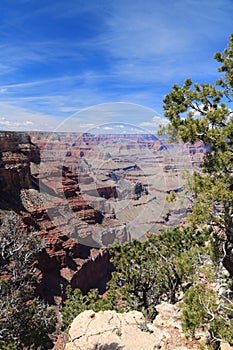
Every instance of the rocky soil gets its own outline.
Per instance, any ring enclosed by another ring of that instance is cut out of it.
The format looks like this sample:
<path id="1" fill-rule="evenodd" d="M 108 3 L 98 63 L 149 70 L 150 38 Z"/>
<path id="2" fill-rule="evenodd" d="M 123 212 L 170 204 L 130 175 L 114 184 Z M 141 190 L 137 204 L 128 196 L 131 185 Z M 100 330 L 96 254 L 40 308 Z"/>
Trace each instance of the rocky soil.
<path id="1" fill-rule="evenodd" d="M 65 350 L 124 350 L 195 350 L 199 349 L 202 343 L 202 349 L 208 350 L 204 343 L 205 334 L 198 336 L 198 339 L 190 340 L 182 333 L 181 322 L 181 312 L 178 305 L 172 305 L 167 303 L 163 303 L 157 306 L 158 315 L 153 323 L 147 323 L 141 312 L 133 311 L 121 314 L 114 311 L 107 311 L 95 313 L 91 310 L 86 311 L 77 316 L 72 323 L 69 332 L 69 340 L 65 347 Z M 233 348 L 226 343 L 221 344 L 221 350 L 229 350 Z"/>

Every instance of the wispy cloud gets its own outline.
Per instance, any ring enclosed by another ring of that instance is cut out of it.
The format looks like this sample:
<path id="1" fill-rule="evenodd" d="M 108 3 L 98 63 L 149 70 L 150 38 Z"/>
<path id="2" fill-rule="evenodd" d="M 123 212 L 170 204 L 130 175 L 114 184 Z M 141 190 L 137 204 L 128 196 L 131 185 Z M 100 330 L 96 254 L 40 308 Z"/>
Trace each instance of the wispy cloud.
<path id="1" fill-rule="evenodd" d="M 147 131 L 157 129 L 156 125 L 158 120 L 160 120 L 160 124 L 166 121 L 161 117 L 157 116 L 155 110 L 140 105 L 129 103 L 116 103 L 111 103 L 101 104 L 81 110 L 63 121 L 56 130 L 59 131 L 66 130 L 79 132 L 86 128 L 85 132 L 96 132 L 97 129 L 103 132 L 108 131 L 118 133 L 123 129 L 128 129 L 132 128 L 141 132 L 146 132 L 145 126 L 147 127 Z"/>
<path id="2" fill-rule="evenodd" d="M 32 113 L 32 112 L 20 107 L 11 105 L 3 104 L 0 111 L 0 130 L 20 130 L 24 131 L 39 130 L 49 130 L 51 131 L 55 129 L 58 123 L 58 119 L 52 116 L 39 113 Z"/>
<path id="3" fill-rule="evenodd" d="M 159 116 L 154 116 L 151 121 L 146 121 L 139 124 L 139 126 L 148 130 L 152 131 L 157 131 L 159 129 L 160 125 L 166 125 L 168 124 L 168 120 L 163 117 Z"/>
<path id="4" fill-rule="evenodd" d="M 183 79 L 186 75 L 199 76 L 211 76 L 215 74 L 215 64 L 212 57 L 216 49 L 214 46 L 214 40 L 218 42 L 225 36 L 226 40 L 232 29 L 231 15 L 233 10 L 233 5 L 231 1 L 226 0 L 224 1 L 215 1 L 212 7 L 210 1 L 182 1 L 150 2 L 138 1 L 136 4 L 127 2 L 119 6 L 115 4 L 115 16 L 109 18 L 108 23 L 110 29 L 106 34 L 106 39 L 105 44 L 110 53 L 115 60 L 115 71 L 119 77 L 120 73 L 125 79 L 144 82 L 166 82 Z M 217 25 L 216 18 L 223 25 Z M 223 10 L 232 10 L 227 13 Z"/>

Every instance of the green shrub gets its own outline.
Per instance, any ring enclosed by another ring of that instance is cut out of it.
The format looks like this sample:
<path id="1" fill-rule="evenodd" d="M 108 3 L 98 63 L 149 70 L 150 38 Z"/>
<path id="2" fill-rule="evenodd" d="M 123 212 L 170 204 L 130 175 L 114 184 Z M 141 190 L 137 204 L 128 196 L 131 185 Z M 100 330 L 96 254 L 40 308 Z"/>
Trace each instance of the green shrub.
<path id="1" fill-rule="evenodd" d="M 86 310 L 92 310 L 96 312 L 103 310 L 112 310 L 114 309 L 120 312 L 124 310 L 116 305 L 115 293 L 109 290 L 104 298 L 99 295 L 98 289 L 91 289 L 88 293 L 84 295 L 79 288 L 73 290 L 69 284 L 66 289 L 66 294 L 67 298 L 62 308 L 62 320 L 64 328 L 68 328 L 71 324 L 73 320 L 77 315 Z"/>
<path id="2" fill-rule="evenodd" d="M 224 296 L 220 298 L 217 297 L 216 292 L 212 289 L 207 289 L 205 284 L 196 284 L 188 289 L 184 295 L 183 304 L 182 326 L 185 333 L 193 337 L 195 336 L 196 331 L 201 329 L 208 332 L 209 336 L 209 343 L 212 349 L 217 349 L 222 339 L 232 344 L 233 324 L 233 308 L 232 301 Z"/>

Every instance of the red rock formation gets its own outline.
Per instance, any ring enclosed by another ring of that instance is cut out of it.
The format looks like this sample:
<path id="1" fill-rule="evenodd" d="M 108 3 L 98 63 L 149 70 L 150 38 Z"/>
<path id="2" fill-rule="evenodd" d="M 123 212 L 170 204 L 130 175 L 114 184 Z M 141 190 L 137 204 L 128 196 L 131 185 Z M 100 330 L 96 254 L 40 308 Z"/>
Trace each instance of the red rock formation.
<path id="1" fill-rule="evenodd" d="M 69 204 L 64 199 L 57 197 L 48 205 L 44 206 L 41 200 L 38 190 L 31 188 L 37 185 L 36 174 L 33 181 L 31 174 L 30 165 L 32 161 L 38 165 L 40 157 L 38 147 L 32 144 L 30 137 L 24 133 L 0 132 L 0 193 L 1 191 L 0 203 L 1 215 L 4 215 L 4 209 L 13 210 L 18 212 L 22 220 L 22 225 L 25 229 L 30 227 L 36 230 L 41 238 L 45 240 L 46 244 L 46 248 L 39 256 L 37 265 L 38 269 L 38 281 L 37 294 L 43 296 L 51 303 L 60 303 L 64 295 L 65 287 L 70 282 L 74 287 L 78 287 L 85 292 L 92 287 L 96 287 L 101 280 L 106 278 L 109 272 L 108 253 L 104 250 L 92 249 L 81 244 L 76 239 L 71 237 L 70 227 L 68 226 L 65 218 L 59 217 L 59 226 L 58 228 L 50 218 L 49 211 L 58 212 L 59 206 L 63 207 Z M 63 178 L 63 188 L 59 188 L 57 182 L 48 181 L 47 185 L 54 194 L 63 191 L 74 211 L 86 222 L 93 224 L 102 220 L 102 214 L 90 207 L 77 193 L 79 189 L 77 182 L 77 175 L 65 171 Z M 14 202 L 14 206 L 11 200 L 12 198 Z M 93 243 L 90 238 L 89 243 Z M 88 236 L 85 241 L 88 242 Z M 56 173 L 56 166 L 54 170 Z"/>
<path id="2" fill-rule="evenodd" d="M 31 181 L 30 166 L 30 162 L 39 163 L 39 152 L 38 147 L 31 143 L 30 137 L 26 133 L 4 132 L 0 132 L 0 152 L 1 150 L 0 159 L 0 192 L 8 193 L 17 192 L 22 188 L 29 188 Z"/>

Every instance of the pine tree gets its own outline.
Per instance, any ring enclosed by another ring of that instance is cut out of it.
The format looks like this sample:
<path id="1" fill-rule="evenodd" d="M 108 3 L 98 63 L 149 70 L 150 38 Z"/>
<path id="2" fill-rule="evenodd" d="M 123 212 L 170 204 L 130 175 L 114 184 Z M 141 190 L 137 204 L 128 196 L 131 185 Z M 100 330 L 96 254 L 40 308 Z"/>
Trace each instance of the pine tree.
<path id="1" fill-rule="evenodd" d="M 223 241 L 221 262 L 228 271 L 231 278 L 233 278 L 233 117 L 233 113 L 231 109 L 233 90 L 233 34 L 229 39 L 229 47 L 222 53 L 217 53 L 214 58 L 223 65 L 218 70 L 225 73 L 225 77 L 218 80 L 213 84 L 204 84 L 192 83 L 191 79 L 187 79 L 182 86 L 174 85 L 171 92 L 164 98 L 164 104 L 165 116 L 169 119 L 170 123 L 168 130 L 173 139 L 178 138 L 185 142 L 194 143 L 201 140 L 206 148 L 200 173 L 195 172 L 192 178 L 192 188 L 193 212 L 190 218 L 191 222 L 197 224 L 206 224 L 212 227 L 216 232 L 219 239 Z"/>
<path id="2" fill-rule="evenodd" d="M 170 121 L 169 127 L 162 127 L 160 133 L 167 132 L 170 136 L 170 141 L 182 140 L 193 144 L 197 141 L 201 141 L 206 149 L 200 171 L 195 173 L 188 179 L 191 192 L 192 212 L 189 216 L 190 225 L 196 225 L 209 228 L 210 235 L 209 239 L 212 245 L 212 256 L 218 268 L 218 273 L 213 277 L 209 286 L 196 281 L 185 293 L 184 298 L 183 324 L 184 330 L 194 335 L 197 328 L 204 327 L 209 333 L 209 342 L 213 349 L 220 349 L 220 340 L 226 340 L 232 343 L 233 325 L 232 319 L 233 313 L 233 226 L 233 113 L 231 107 L 233 100 L 233 34 L 229 39 L 229 44 L 223 53 L 216 53 L 214 57 L 221 65 L 218 71 L 226 74 L 213 84 L 203 84 L 193 83 L 190 78 L 184 82 L 183 86 L 173 85 L 172 91 L 165 97 L 164 102 L 165 115 Z M 217 279 L 221 280 L 222 266 L 226 269 L 231 284 L 220 296 L 210 285 L 218 284 Z"/>
<path id="3" fill-rule="evenodd" d="M 110 290 L 115 292 L 115 297 L 124 307 L 126 311 L 131 310 L 135 310 L 142 311 L 148 319 L 153 320 L 156 315 L 156 305 L 162 301 L 167 301 L 173 303 L 178 301 L 180 293 L 185 291 L 193 282 L 197 268 L 204 257 L 208 253 L 205 244 L 206 237 L 208 236 L 208 230 L 199 230 L 194 227 L 181 228 L 177 227 L 173 227 L 157 234 L 148 234 L 148 238 L 143 242 L 134 239 L 131 243 L 126 243 L 120 246 L 112 247 L 109 251 L 112 262 L 117 270 L 112 274 L 112 278 L 108 285 Z"/>

